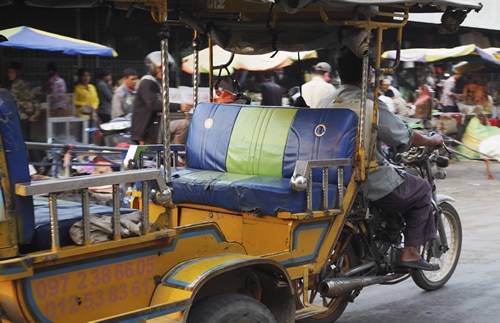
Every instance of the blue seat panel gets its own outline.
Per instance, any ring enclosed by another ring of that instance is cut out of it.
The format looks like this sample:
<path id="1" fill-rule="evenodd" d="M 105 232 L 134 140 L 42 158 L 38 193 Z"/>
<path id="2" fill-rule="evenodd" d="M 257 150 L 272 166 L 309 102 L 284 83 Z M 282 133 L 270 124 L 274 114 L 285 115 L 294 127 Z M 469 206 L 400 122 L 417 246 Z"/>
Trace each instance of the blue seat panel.
<path id="1" fill-rule="evenodd" d="M 226 171 L 226 157 L 233 126 L 241 108 L 240 105 L 205 103 L 200 103 L 197 107 L 193 117 L 189 132 L 186 151 L 186 165 L 191 168 L 222 171 Z"/>
<path id="2" fill-rule="evenodd" d="M 304 212 L 306 208 L 306 191 L 299 192 L 293 191 L 290 186 L 290 180 L 286 178 L 235 174 L 187 168 L 175 168 L 172 173 L 172 180 L 174 189 L 173 198 L 174 203 L 190 203 L 222 207 L 230 210 L 247 212 L 259 215 L 276 215 L 281 211 L 296 213 Z M 337 202 L 337 185 L 329 185 L 329 207 L 335 207 Z M 313 196 L 321 197 L 321 183 L 313 183 Z M 313 210 L 320 210 L 320 198 L 313 199 Z"/>
<path id="3" fill-rule="evenodd" d="M 10 190 L 13 201 L 15 211 L 18 230 L 18 240 L 21 245 L 26 244 L 31 242 L 33 238 L 34 223 L 33 200 L 31 196 L 21 196 L 14 194 L 15 190 L 14 187 L 16 183 L 30 182 L 30 177 L 28 167 L 28 158 L 25 144 L 21 129 L 18 109 L 10 92 L 5 89 L 0 89 L 0 117 L 2 121 L 0 124 L 0 132 L 7 165 L 7 170 L 10 182 L 10 188 L 3 187 L 2 190 Z"/>
<path id="4" fill-rule="evenodd" d="M 297 160 L 316 160 L 342 158 L 351 158 L 351 162 L 354 153 L 358 118 L 354 112 L 346 109 L 299 109 L 292 124 L 286 145 L 283 163 L 283 177 L 288 179 L 292 177 L 295 166 Z M 337 184 L 337 168 L 329 168 L 329 184 Z M 344 167 L 344 187 L 350 181 L 351 166 Z M 322 169 L 317 169 L 313 171 L 313 181 L 317 182 L 321 182 L 322 178 Z M 318 126 L 324 126 L 315 132 Z"/>

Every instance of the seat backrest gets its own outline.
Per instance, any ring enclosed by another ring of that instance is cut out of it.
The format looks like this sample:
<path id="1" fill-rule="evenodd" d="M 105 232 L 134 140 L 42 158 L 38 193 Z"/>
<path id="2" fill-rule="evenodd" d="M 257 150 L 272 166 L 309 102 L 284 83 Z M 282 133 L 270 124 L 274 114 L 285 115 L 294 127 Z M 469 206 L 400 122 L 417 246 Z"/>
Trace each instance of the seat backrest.
<path id="1" fill-rule="evenodd" d="M 16 195 L 14 189 L 15 183 L 30 182 L 27 153 L 25 144 L 21 129 L 20 120 L 18 110 L 14 100 L 10 92 L 4 89 L 0 89 L 0 132 L 3 148 L 1 153 L 5 153 L 6 169 L 7 175 L 10 183 L 10 187 L 2 187 L 3 192 L 10 191 L 13 205 L 16 217 L 18 232 L 18 240 L 20 244 L 28 244 L 33 238 L 35 226 L 34 215 L 33 200 L 31 196 L 25 197 Z M 7 198 L 9 194 L 3 194 Z"/>
<path id="2" fill-rule="evenodd" d="M 291 178 L 297 160 L 312 160 L 342 158 L 353 159 L 358 118 L 355 113 L 347 109 L 310 109 L 275 107 L 262 107 L 227 104 L 200 103 L 193 116 L 186 149 L 186 166 L 192 168 L 225 172 L 239 174 Z M 337 184 L 336 169 L 332 169 L 329 178 L 331 184 Z M 346 166 L 344 173 L 345 185 L 349 181 L 351 168 Z M 312 176 L 315 181 L 321 181 L 321 169 Z"/>
<path id="3" fill-rule="evenodd" d="M 373 101 L 367 98 L 366 103 L 366 111 L 364 117 L 364 125 L 365 129 L 364 136 L 364 147 L 366 151 L 371 147 L 372 142 L 370 136 L 373 114 Z M 329 108 L 339 109 L 337 108 L 345 109 L 349 109 L 355 112 L 359 117 L 361 108 L 361 99 L 351 99 L 340 102 L 334 102 L 330 104 Z"/>

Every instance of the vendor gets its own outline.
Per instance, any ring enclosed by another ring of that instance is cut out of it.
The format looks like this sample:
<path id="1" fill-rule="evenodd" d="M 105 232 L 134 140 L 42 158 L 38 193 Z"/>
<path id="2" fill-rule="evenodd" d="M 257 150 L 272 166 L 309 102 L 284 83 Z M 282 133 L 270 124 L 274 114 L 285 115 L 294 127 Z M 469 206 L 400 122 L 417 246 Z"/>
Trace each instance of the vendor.
<path id="1" fill-rule="evenodd" d="M 465 85 L 463 91 L 464 103 L 468 105 L 479 105 L 485 108 L 489 107 L 490 103 L 487 92 L 486 82 L 483 77 L 481 77 L 478 75 L 472 75 L 471 79 L 469 83 Z"/>

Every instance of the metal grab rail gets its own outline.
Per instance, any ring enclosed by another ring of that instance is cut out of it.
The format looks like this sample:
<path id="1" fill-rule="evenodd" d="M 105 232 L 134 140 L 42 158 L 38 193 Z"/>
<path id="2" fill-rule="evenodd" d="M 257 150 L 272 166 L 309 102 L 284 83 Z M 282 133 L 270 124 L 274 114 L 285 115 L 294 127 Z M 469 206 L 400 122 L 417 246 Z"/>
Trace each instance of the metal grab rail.
<path id="1" fill-rule="evenodd" d="M 84 237 L 84 245 L 90 245 L 90 232 L 89 187 L 106 185 L 112 185 L 113 189 L 113 212 L 112 216 L 113 230 L 113 236 L 114 240 L 121 240 L 120 227 L 120 203 L 119 195 L 120 193 L 119 184 L 138 181 L 142 182 L 142 221 L 143 225 L 141 233 L 145 234 L 149 232 L 149 212 L 148 208 L 149 198 L 149 181 L 155 181 L 161 191 L 167 190 L 167 186 L 163 177 L 159 169 L 140 169 L 129 171 L 103 174 L 81 177 L 76 177 L 64 179 L 48 180 L 26 183 L 17 183 L 15 186 L 15 194 L 22 196 L 30 196 L 42 194 L 48 194 L 49 198 L 51 237 L 51 248 L 54 252 L 60 250 L 60 243 L 57 208 L 57 193 L 72 190 L 81 190 L 82 202 L 82 210 Z"/>
<path id="2" fill-rule="evenodd" d="M 351 160 L 348 158 L 338 158 L 340 159 L 324 160 L 297 160 L 291 182 L 292 189 L 299 191 L 306 189 L 306 197 L 307 201 L 306 206 L 307 207 L 306 212 L 312 212 L 312 170 L 316 168 L 322 168 L 323 173 L 322 178 L 322 190 L 323 210 L 327 210 L 329 208 L 328 203 L 328 167 L 338 167 L 337 178 L 338 184 L 338 209 L 342 210 L 344 202 L 344 189 L 343 185 L 344 177 L 343 171 L 345 166 L 351 165 Z"/>

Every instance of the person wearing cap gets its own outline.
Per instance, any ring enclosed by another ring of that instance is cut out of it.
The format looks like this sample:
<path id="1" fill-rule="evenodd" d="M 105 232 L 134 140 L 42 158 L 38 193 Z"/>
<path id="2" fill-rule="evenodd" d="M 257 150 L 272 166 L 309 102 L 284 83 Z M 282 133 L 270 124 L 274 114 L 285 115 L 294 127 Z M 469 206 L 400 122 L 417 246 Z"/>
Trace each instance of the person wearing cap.
<path id="1" fill-rule="evenodd" d="M 123 72 L 122 84 L 117 88 L 113 95 L 112 101 L 111 114 L 112 119 L 120 117 L 124 117 L 132 113 L 132 108 L 133 104 L 136 94 L 136 89 L 138 74 L 136 70 L 131 68 L 126 68 Z"/>
<path id="2" fill-rule="evenodd" d="M 381 79 L 380 84 L 380 90 L 378 93 L 378 99 L 386 104 L 390 112 L 395 113 L 396 113 L 396 111 L 395 106 L 393 101 L 390 97 L 386 96 L 385 92 L 382 87 L 384 82 Z M 388 89 L 388 87 L 384 87 L 387 89 Z"/>
<path id="3" fill-rule="evenodd" d="M 402 95 L 401 93 L 396 87 L 392 86 L 392 80 L 389 78 L 384 78 L 380 83 L 380 92 L 381 92 L 385 93 L 387 90 L 391 90 L 394 94 L 397 97 L 402 99 Z"/>
<path id="4" fill-rule="evenodd" d="M 454 74 L 448 78 L 445 82 L 443 87 L 443 91 L 441 99 L 441 103 L 443 107 L 443 112 L 459 112 L 458 106 L 456 102 L 457 101 L 462 99 L 462 95 L 455 93 L 456 83 L 461 77 L 461 74 L 454 70 Z"/>
<path id="5" fill-rule="evenodd" d="M 314 74 L 311 80 L 302 86 L 302 96 L 308 106 L 312 108 L 316 108 L 320 100 L 324 97 L 330 94 L 335 91 L 335 87 L 329 82 L 330 78 L 331 68 L 330 64 L 324 62 L 320 62 L 314 66 Z"/>

